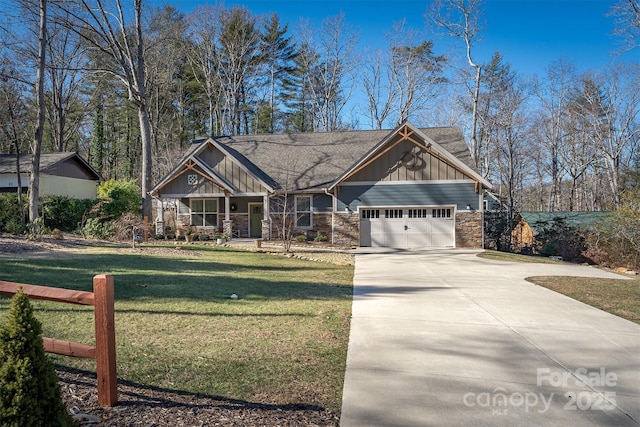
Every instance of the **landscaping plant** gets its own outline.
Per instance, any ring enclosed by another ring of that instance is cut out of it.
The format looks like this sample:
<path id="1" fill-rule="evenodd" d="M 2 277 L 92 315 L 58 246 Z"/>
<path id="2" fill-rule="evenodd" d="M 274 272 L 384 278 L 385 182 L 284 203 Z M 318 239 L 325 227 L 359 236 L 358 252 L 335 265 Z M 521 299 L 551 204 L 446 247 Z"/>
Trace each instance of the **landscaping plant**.
<path id="1" fill-rule="evenodd" d="M 0 426 L 73 426 L 72 420 L 62 400 L 58 380 L 52 364 L 47 358 L 42 343 L 41 324 L 35 317 L 28 297 L 20 290 L 14 296 L 5 322 L 0 327 Z"/>

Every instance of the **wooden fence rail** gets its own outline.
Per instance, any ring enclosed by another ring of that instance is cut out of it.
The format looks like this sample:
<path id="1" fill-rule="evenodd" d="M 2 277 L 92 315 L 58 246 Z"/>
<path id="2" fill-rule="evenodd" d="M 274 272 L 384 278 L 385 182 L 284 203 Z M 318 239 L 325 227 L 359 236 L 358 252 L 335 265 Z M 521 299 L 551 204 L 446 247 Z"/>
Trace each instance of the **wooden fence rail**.
<path id="1" fill-rule="evenodd" d="M 96 345 L 92 346 L 49 338 L 43 337 L 43 346 L 47 352 L 75 357 L 96 359 L 98 398 L 98 404 L 111 407 L 117 405 L 117 383 L 115 337 L 114 302 L 114 280 L 112 275 L 96 275 L 93 279 L 93 292 L 78 291 L 42 286 L 0 281 L 0 294 L 12 296 L 21 288 L 29 298 L 84 305 L 94 306 L 95 329 L 95 337 Z"/>

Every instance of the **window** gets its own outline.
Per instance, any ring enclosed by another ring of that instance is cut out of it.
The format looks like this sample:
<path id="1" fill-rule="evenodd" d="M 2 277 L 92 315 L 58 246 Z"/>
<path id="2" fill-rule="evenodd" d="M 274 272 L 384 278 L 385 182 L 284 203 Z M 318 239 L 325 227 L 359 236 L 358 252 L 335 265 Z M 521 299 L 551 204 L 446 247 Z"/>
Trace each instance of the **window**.
<path id="1" fill-rule="evenodd" d="M 312 196 L 295 196 L 295 207 L 296 227 L 305 228 L 310 228 L 312 225 Z"/>
<path id="2" fill-rule="evenodd" d="M 389 209 L 385 210 L 385 217 L 388 218 L 394 218 L 398 219 L 399 218 L 403 218 L 403 210 L 401 209 Z"/>
<path id="3" fill-rule="evenodd" d="M 181 199 L 183 200 L 178 200 L 178 214 L 181 215 L 188 215 L 190 214 L 190 210 L 189 205 L 185 203 L 186 201 L 186 199 Z"/>
<path id="4" fill-rule="evenodd" d="M 363 209 L 361 215 L 362 215 L 362 219 L 379 219 L 380 217 L 380 210 L 376 209 Z"/>
<path id="5" fill-rule="evenodd" d="M 451 218 L 451 208 L 443 208 L 441 209 L 433 209 L 432 212 L 432 217 L 435 218 Z"/>
<path id="6" fill-rule="evenodd" d="M 426 218 L 427 216 L 427 209 L 409 209 L 408 214 L 409 214 L 409 218 Z"/>
<path id="7" fill-rule="evenodd" d="M 215 199 L 192 199 L 190 203 L 191 209 L 191 225 L 199 227 L 218 227 L 218 201 Z"/>

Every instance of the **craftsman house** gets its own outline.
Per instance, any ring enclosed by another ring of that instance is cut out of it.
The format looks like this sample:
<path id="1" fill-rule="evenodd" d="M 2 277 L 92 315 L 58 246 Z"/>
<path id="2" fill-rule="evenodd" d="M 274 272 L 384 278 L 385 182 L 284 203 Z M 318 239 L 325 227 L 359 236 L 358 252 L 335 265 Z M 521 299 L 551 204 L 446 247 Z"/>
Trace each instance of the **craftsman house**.
<path id="1" fill-rule="evenodd" d="M 393 130 L 356 131 L 300 134 L 225 136 L 197 140 L 176 167 L 152 189 L 151 195 L 162 201 L 172 200 L 177 210 L 176 228 L 194 226 L 201 232 L 220 232 L 229 237 L 253 237 L 267 240 L 278 237 L 276 226 L 284 213 L 290 212 L 295 232 L 313 238 L 321 234 L 334 244 L 362 246 L 411 247 L 482 247 L 484 190 L 491 186 L 474 168 L 461 131 L 452 127 L 419 129 L 408 122 Z M 163 209 L 159 209 L 156 222 L 157 230 L 161 234 L 165 225 Z"/>
<path id="2" fill-rule="evenodd" d="M 39 190 L 40 195 L 66 196 L 77 199 L 95 199 L 97 194 L 97 187 L 102 178 L 79 154 L 71 152 L 56 152 L 58 153 L 41 154 L 40 161 Z M 16 192 L 18 187 L 16 158 L 15 154 L 1 154 L 0 159 L 0 192 Z M 33 156 L 29 154 L 20 154 L 20 172 L 22 191 L 27 192 Z"/>

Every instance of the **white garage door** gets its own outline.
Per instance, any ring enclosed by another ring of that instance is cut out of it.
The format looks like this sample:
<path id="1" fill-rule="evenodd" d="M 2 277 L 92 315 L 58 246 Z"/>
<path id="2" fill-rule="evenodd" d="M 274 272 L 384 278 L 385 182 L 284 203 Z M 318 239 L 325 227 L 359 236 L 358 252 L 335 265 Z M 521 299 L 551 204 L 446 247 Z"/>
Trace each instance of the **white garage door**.
<path id="1" fill-rule="evenodd" d="M 360 209 L 360 246 L 409 248 L 416 247 L 454 247 L 454 209 L 450 207 L 438 207 L 436 208 L 416 208 Z"/>

